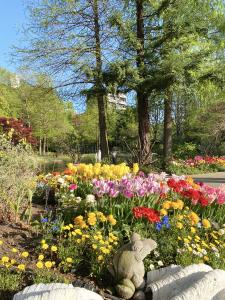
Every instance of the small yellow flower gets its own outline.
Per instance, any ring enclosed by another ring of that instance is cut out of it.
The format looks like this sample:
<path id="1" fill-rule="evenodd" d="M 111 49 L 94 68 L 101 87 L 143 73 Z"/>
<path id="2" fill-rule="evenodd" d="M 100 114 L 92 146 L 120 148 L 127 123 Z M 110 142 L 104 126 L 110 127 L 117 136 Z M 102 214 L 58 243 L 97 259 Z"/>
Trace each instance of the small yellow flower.
<path id="1" fill-rule="evenodd" d="M 96 244 L 92 244 L 92 248 L 95 249 L 97 249 L 97 245 Z"/>
<path id="2" fill-rule="evenodd" d="M 161 208 L 160 213 L 162 216 L 166 216 L 168 213 L 166 209 L 162 209 Z"/>
<path id="3" fill-rule="evenodd" d="M 180 222 L 178 222 L 177 221 L 176 226 L 178 229 L 182 229 L 183 228 L 183 224 Z"/>
<path id="4" fill-rule="evenodd" d="M 45 263 L 45 267 L 49 269 L 52 267 L 52 262 L 50 261 L 46 261 Z"/>
<path id="5" fill-rule="evenodd" d="M 9 257 L 5 256 L 2 257 L 2 262 L 5 263 L 9 262 Z"/>
<path id="6" fill-rule="evenodd" d="M 196 229 L 193 227 L 191 227 L 191 233 L 196 233 Z"/>
<path id="7" fill-rule="evenodd" d="M 184 206 L 184 202 L 182 200 L 178 199 L 177 201 L 178 207 L 178 209 L 182 210 Z"/>
<path id="8" fill-rule="evenodd" d="M 19 251 L 15 248 L 13 248 L 12 247 L 11 252 L 16 253 Z"/>
<path id="9" fill-rule="evenodd" d="M 183 221 L 184 217 L 183 215 L 179 215 L 178 214 L 177 219 L 181 221 L 182 219 Z"/>
<path id="10" fill-rule="evenodd" d="M 107 218 L 111 225 L 114 226 L 117 222 L 115 218 L 114 219 L 113 215 L 109 215 Z"/>
<path id="11" fill-rule="evenodd" d="M 183 239 L 185 244 L 189 244 L 190 243 L 189 239 L 185 238 Z"/>
<path id="12" fill-rule="evenodd" d="M 51 245 L 51 250 L 52 252 L 56 252 L 58 248 L 56 247 L 58 246 L 53 245 L 52 247 Z"/>
<path id="13" fill-rule="evenodd" d="M 16 262 L 16 260 L 15 259 L 11 259 L 11 262 L 10 262 L 13 266 Z"/>
<path id="14" fill-rule="evenodd" d="M 102 261 L 104 259 L 102 255 L 99 255 L 98 257 L 98 261 Z"/>
<path id="15" fill-rule="evenodd" d="M 81 243 L 81 239 L 77 239 L 76 241 L 79 245 Z"/>
<path id="16" fill-rule="evenodd" d="M 104 254 L 108 254 L 110 252 L 109 249 L 108 249 L 104 247 L 100 247 L 100 249 Z"/>
<path id="17" fill-rule="evenodd" d="M 207 256 L 205 256 L 203 257 L 205 261 L 209 261 L 209 257 Z"/>
<path id="18" fill-rule="evenodd" d="M 29 254 L 26 250 L 25 252 L 22 252 L 21 255 L 22 257 L 26 258 L 30 255 Z"/>
<path id="19" fill-rule="evenodd" d="M 179 207 L 179 203 L 175 202 L 171 202 L 171 207 L 174 209 L 178 209 Z"/>
<path id="20" fill-rule="evenodd" d="M 39 261 L 36 263 L 36 266 L 38 269 L 42 269 L 44 265 L 43 264 L 41 261 Z"/>
<path id="21" fill-rule="evenodd" d="M 192 247 L 189 246 L 188 249 L 189 252 L 192 252 L 193 251 Z"/>
<path id="22" fill-rule="evenodd" d="M 25 265 L 23 264 L 19 264 L 17 267 L 19 270 L 24 271 L 25 269 Z"/>
<path id="23" fill-rule="evenodd" d="M 200 241 L 200 237 L 196 235 L 195 238 L 197 241 Z"/>
<path id="24" fill-rule="evenodd" d="M 45 244 L 46 242 L 43 238 L 41 241 L 41 244 Z"/>
<path id="25" fill-rule="evenodd" d="M 206 229 L 211 227 L 211 223 L 206 219 L 203 219 L 202 222 L 203 227 L 206 228 Z"/>
<path id="26" fill-rule="evenodd" d="M 137 174 L 139 170 L 139 166 L 138 163 L 134 163 L 133 166 L 133 173 L 136 174 Z"/>
<path id="27" fill-rule="evenodd" d="M 46 250 L 47 249 L 49 248 L 49 245 L 45 243 L 45 244 L 42 245 L 42 249 Z"/>
<path id="28" fill-rule="evenodd" d="M 38 260 L 41 261 L 44 259 L 44 255 L 40 254 L 38 257 Z"/>
<path id="29" fill-rule="evenodd" d="M 166 201 L 162 204 L 162 208 L 167 210 L 171 208 L 171 201 Z"/>
<path id="30" fill-rule="evenodd" d="M 67 257 L 66 260 L 67 263 L 72 263 L 73 261 L 74 260 L 70 257 Z"/>
<path id="31" fill-rule="evenodd" d="M 76 234 L 81 235 L 82 235 L 82 231 L 80 229 L 76 229 L 75 232 Z"/>
<path id="32" fill-rule="evenodd" d="M 197 214 L 196 213 L 192 211 L 193 212 L 190 212 L 187 216 L 191 224 L 191 225 L 195 225 L 199 222 L 199 218 Z"/>
<path id="33" fill-rule="evenodd" d="M 5 266 L 6 268 L 10 268 L 11 266 L 11 264 L 10 263 L 6 263 Z"/>

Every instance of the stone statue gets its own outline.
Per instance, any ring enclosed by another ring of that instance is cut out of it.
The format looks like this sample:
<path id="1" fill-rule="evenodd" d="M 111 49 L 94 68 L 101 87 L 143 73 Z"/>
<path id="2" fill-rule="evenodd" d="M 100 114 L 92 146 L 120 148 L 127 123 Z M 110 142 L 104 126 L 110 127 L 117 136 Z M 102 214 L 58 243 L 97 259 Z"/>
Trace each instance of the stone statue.
<path id="1" fill-rule="evenodd" d="M 109 270 L 113 276 L 116 282 L 116 290 L 119 296 L 125 299 L 129 299 L 133 297 L 133 299 L 140 300 L 145 300 L 145 295 L 143 291 L 145 286 L 145 282 L 144 278 L 145 272 L 143 260 L 149 253 L 157 247 L 156 241 L 149 239 L 141 239 L 140 235 L 134 232 L 131 237 L 131 241 L 120 248 L 114 257 L 113 260 L 112 266 L 110 266 Z"/>

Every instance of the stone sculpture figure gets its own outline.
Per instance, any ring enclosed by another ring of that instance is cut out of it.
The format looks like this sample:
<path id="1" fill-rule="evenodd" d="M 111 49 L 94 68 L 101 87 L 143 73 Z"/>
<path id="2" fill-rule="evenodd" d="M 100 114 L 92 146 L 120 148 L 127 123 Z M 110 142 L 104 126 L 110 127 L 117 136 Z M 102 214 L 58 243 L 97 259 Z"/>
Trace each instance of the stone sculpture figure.
<path id="1" fill-rule="evenodd" d="M 151 239 L 141 239 L 140 235 L 134 232 L 131 237 L 131 241 L 120 248 L 116 254 L 113 259 L 113 263 L 109 270 L 113 276 L 116 282 L 116 290 L 119 296 L 125 299 L 129 299 L 131 298 L 139 300 L 145 299 L 145 295 L 143 291 L 145 286 L 145 282 L 144 278 L 145 272 L 143 260 L 149 253 L 157 247 L 157 245 L 155 241 Z"/>

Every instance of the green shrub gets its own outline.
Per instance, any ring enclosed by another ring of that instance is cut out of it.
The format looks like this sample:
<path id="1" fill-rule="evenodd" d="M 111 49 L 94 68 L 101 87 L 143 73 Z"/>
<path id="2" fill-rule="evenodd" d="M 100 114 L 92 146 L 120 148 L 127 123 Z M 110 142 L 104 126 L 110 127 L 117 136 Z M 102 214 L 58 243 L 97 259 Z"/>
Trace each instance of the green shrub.
<path id="1" fill-rule="evenodd" d="M 4 135 L 0 135 L 0 221 L 8 221 L 12 220 L 17 221 L 21 217 L 27 213 L 31 207 L 31 202 L 32 196 L 36 186 L 35 174 L 36 172 L 36 161 L 33 156 L 33 153 L 29 145 L 21 143 L 17 145 L 13 145 L 8 137 Z"/>
<path id="2" fill-rule="evenodd" d="M 178 158 L 184 159 L 188 159 L 188 158 L 196 156 L 198 153 L 197 149 L 197 145 L 193 143 L 189 142 L 188 144 L 187 142 L 181 145 L 178 145 L 177 148 L 174 152 L 174 156 Z"/>
<path id="3" fill-rule="evenodd" d="M 0 269 L 0 299 L 3 300 L 7 300 L 12 299 L 12 296 L 22 288 L 23 284 L 23 277 L 22 273 L 14 273 L 7 269 Z"/>

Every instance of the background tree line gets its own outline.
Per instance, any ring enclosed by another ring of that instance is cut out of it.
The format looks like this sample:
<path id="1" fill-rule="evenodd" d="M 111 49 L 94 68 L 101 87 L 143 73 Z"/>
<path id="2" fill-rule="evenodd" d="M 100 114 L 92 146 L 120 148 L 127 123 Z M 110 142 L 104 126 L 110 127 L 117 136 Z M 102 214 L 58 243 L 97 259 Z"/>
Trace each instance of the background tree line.
<path id="1" fill-rule="evenodd" d="M 92 120 L 99 128 L 99 143 L 104 158 L 109 152 L 109 145 L 121 141 L 117 127 L 113 141 L 113 126 L 119 122 L 126 128 L 122 120 L 126 118 L 127 112 L 121 112 L 117 122 L 113 122 L 114 113 L 108 114 L 106 95 L 110 93 L 134 91 L 136 96 L 136 107 L 133 120 L 137 127 L 136 141 L 138 139 L 138 161 L 144 165 L 152 162 L 152 151 L 158 147 L 163 154 L 165 167 L 171 159 L 173 146 L 180 143 L 191 142 L 197 144 L 199 149 L 206 152 L 214 151 L 216 153 L 224 140 L 224 126 L 221 120 L 224 106 L 224 35 L 225 23 L 224 12 L 225 8 L 223 0 L 160 0 L 126 0 L 106 1 L 94 0 L 86 1 L 69 0 L 37 1 L 29 1 L 30 22 L 25 30 L 30 33 L 29 45 L 24 49 L 18 49 L 17 55 L 34 68 L 38 68 L 54 77 L 54 85 L 74 101 L 81 101 L 82 97 L 93 99 L 93 107 L 88 109 L 83 117 L 94 116 Z M 129 135 L 129 120 L 126 135 Z M 87 138 L 83 132 L 83 140 Z M 96 114 L 91 113 L 96 109 Z"/>

